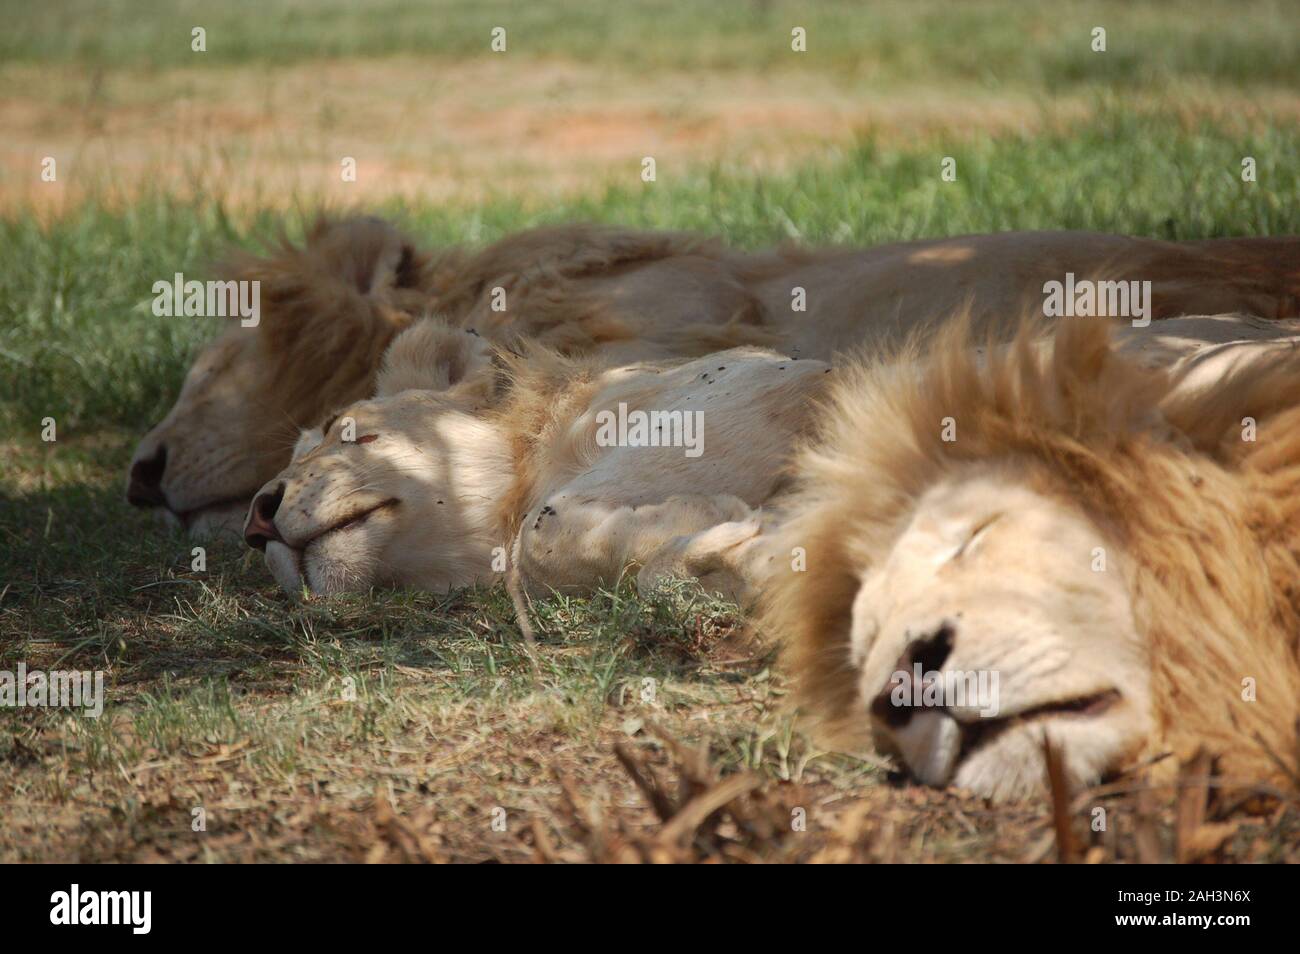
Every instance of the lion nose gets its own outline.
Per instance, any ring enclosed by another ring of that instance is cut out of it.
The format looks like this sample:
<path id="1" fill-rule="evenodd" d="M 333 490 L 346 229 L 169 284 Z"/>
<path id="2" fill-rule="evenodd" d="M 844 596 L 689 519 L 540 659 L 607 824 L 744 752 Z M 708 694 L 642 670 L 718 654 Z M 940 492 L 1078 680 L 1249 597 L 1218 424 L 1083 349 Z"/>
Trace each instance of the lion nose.
<path id="1" fill-rule="evenodd" d="M 274 519 L 285 494 L 285 483 L 280 483 L 273 491 L 262 491 L 255 498 L 250 509 L 250 513 L 244 529 L 244 539 L 250 547 L 260 550 L 265 550 L 267 543 L 273 541 L 284 542 L 274 523 Z"/>
<path id="2" fill-rule="evenodd" d="M 145 507 L 165 505 L 166 500 L 161 488 L 161 482 L 165 470 L 167 453 L 165 446 L 160 445 L 152 457 L 135 461 L 130 469 L 127 497 L 128 502 L 136 506 Z"/>
<path id="3" fill-rule="evenodd" d="M 915 706 L 897 704 L 897 698 L 910 699 L 913 694 L 913 684 L 916 680 L 916 666 L 920 667 L 922 689 L 927 677 L 940 672 L 952 650 L 956 632 L 955 625 L 946 619 L 935 629 L 909 642 L 896 663 L 890 680 L 872 702 L 870 708 L 872 715 L 890 728 L 896 730 L 906 726 L 914 714 Z"/>
<path id="4" fill-rule="evenodd" d="M 909 643 L 896 663 L 894 672 L 887 685 L 871 703 L 871 714 L 882 726 L 894 749 L 914 778 L 925 784 L 942 786 L 950 782 L 961 753 L 963 730 L 943 701 L 936 703 L 926 698 L 926 689 L 933 689 L 936 681 L 942 684 L 941 670 L 952 651 L 956 630 L 953 622 L 945 621 L 936 628 Z"/>

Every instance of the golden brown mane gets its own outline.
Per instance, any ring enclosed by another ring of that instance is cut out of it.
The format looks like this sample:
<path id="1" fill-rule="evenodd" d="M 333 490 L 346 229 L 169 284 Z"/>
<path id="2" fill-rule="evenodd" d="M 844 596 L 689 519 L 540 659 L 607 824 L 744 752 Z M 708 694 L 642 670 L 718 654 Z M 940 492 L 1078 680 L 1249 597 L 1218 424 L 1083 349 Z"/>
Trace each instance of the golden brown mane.
<path id="1" fill-rule="evenodd" d="M 514 537 L 540 474 L 559 458 L 572 457 L 572 470 L 578 469 L 580 452 L 568 430 L 573 419 L 587 403 L 599 373 L 599 363 L 593 358 L 568 358 L 542 346 L 528 345 L 520 356 L 499 348 L 497 355 L 504 369 L 504 379 L 500 387 L 503 397 L 491 413 L 509 435 L 515 464 L 513 481 L 499 508 L 499 524 L 507 528 L 507 537 Z"/>
<path id="2" fill-rule="evenodd" d="M 313 224 L 301 249 L 283 238 L 273 255 L 236 254 L 228 258 L 220 270 L 223 278 L 260 281 L 262 322 L 255 332 L 265 389 L 260 396 L 270 412 L 284 415 L 287 428 L 314 425 L 321 411 L 371 394 L 382 354 L 392 340 L 425 307 L 430 293 L 423 276 L 429 262 L 404 236 L 379 219 L 333 220 L 321 217 Z"/>
<path id="3" fill-rule="evenodd" d="M 491 339 L 511 344 L 523 336 L 566 354 L 585 353 L 616 342 L 654 341 L 660 331 L 668 338 L 663 342 L 671 354 L 695 355 L 745 344 L 773 344 L 780 338 L 768 327 L 762 305 L 737 277 L 737 265 L 745 256 L 727 249 L 717 238 L 677 232 L 637 231 L 587 223 L 526 229 L 476 252 L 448 249 L 422 267 L 423 280 L 435 291 L 427 307 L 456 324 L 471 324 Z M 680 268 L 696 268 L 709 274 L 712 295 L 730 302 L 729 322 L 701 321 L 686 327 L 656 328 L 652 315 L 638 315 L 636 307 L 616 307 L 609 287 L 596 287 L 592 279 L 616 279 L 629 270 L 670 259 Z M 506 292 L 507 310 L 498 312 L 486 307 L 489 292 L 498 286 Z"/>
<path id="4" fill-rule="evenodd" d="M 526 339 L 565 354 L 585 354 L 611 342 L 653 339 L 655 331 L 612 309 L 608 293 L 594 291 L 582 281 L 595 275 L 616 276 L 622 269 L 682 256 L 721 263 L 730 255 L 717 240 L 683 233 L 638 232 L 591 225 L 569 225 L 523 231 L 474 253 L 454 247 L 433 255 L 419 252 L 405 236 L 380 219 L 317 219 L 301 249 L 286 240 L 269 256 L 234 255 L 226 263 L 223 277 L 260 281 L 265 326 L 257 338 L 267 366 L 268 404 L 289 410 L 298 427 L 316 422 L 293 415 L 292 408 L 337 407 L 370 393 L 382 354 L 395 335 L 422 314 L 437 314 L 454 325 L 475 327 L 492 340 L 512 345 Z M 669 328 L 674 354 L 704 353 L 745 343 L 758 344 L 774 341 L 774 334 L 760 327 L 762 316 L 757 300 L 736 286 L 736 313 L 730 323 Z M 509 307 L 501 313 L 484 306 L 492 287 L 505 288 Z"/>
<path id="5" fill-rule="evenodd" d="M 1230 768 L 1255 777 L 1278 775 L 1275 757 L 1294 765 L 1300 691 L 1300 358 L 1287 355 L 1239 372 L 1206 393 L 1183 395 L 1169 374 L 1141 369 L 1112 351 L 1104 321 L 1077 319 L 1060 321 L 1049 353 L 1034 345 L 1041 329 L 1027 324 L 1006 350 L 974 340 L 965 322 L 955 322 L 924 351 L 917 345 L 845 373 L 833 394 L 820 436 L 799 458 L 799 488 L 782 538 L 783 552 L 797 546 L 807 549 L 807 572 L 778 574 L 764 598 L 763 629 L 787 642 L 786 659 L 799 678 L 803 704 L 841 741 L 860 741 L 863 724 L 847 644 L 851 604 L 863 569 L 880 560 L 921 495 L 935 483 L 977 463 L 999 462 L 1039 491 L 1074 503 L 1124 555 L 1138 628 L 1149 640 L 1160 743 L 1181 750 L 1202 742 L 1227 758 Z M 1259 701 L 1242 702 L 1242 679 L 1255 679 Z M 1259 423 L 1256 442 L 1241 440 L 1245 416 Z M 944 441 L 944 423 L 951 418 L 957 440 Z"/>

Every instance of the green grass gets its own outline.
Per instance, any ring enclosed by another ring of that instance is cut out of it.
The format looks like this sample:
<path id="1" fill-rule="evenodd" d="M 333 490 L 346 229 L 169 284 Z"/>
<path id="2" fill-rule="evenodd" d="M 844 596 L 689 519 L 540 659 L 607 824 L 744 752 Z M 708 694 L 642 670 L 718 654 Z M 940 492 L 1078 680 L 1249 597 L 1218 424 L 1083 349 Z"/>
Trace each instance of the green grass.
<path id="1" fill-rule="evenodd" d="M 508 30 L 508 55 L 589 61 L 643 69 L 811 70 L 882 85 L 955 82 L 1058 90 L 1081 85 L 1119 89 L 1200 79 L 1218 84 L 1294 86 L 1300 78 L 1300 36 L 1295 5 L 1283 0 L 1176 0 L 1152 5 L 1117 1 L 1024 3 L 1004 0 L 973 4 L 936 0 L 829 0 L 815 5 L 784 0 L 742 0 L 721 4 L 706 0 L 634 0 L 596 4 L 572 0 L 528 4 L 501 0 L 378 0 L 361 5 L 339 0 L 226 0 L 220 4 L 173 0 L 142 5 L 131 0 L 55 0 L 38 4 L 5 2 L 6 31 L 0 37 L 0 60 L 134 68 L 279 63 L 325 57 L 376 57 L 402 54 L 450 59 L 486 55 L 493 26 Z M 790 30 L 797 25 L 808 30 L 808 53 L 796 56 L 790 49 Z M 207 53 L 191 53 L 189 36 L 196 25 L 207 29 Z M 1107 52 L 1091 50 L 1091 30 L 1098 25 L 1107 29 Z"/>
<path id="2" fill-rule="evenodd" d="M 488 242 L 518 227 L 577 219 L 718 233 L 735 244 L 752 247 L 789 240 L 867 244 L 968 232 L 1051 228 L 1086 229 L 1179 239 L 1300 232 L 1300 135 L 1295 128 L 1230 127 L 1111 108 L 1077 128 L 1064 127 L 1044 134 L 946 143 L 941 139 L 905 148 L 885 148 L 867 138 L 835 159 L 764 177 L 723 169 L 663 169 L 653 186 L 610 186 L 590 195 L 543 205 L 506 198 L 472 207 L 391 205 L 380 210 L 401 222 L 429 246 Z M 177 271 L 198 275 L 229 244 L 252 247 L 276 234 L 285 222 L 266 213 L 229 210 L 217 199 L 190 204 L 155 195 L 121 212 L 91 204 L 48 226 L 25 216 L 0 221 L 0 424 L 27 438 L 39 433 L 41 418 L 53 415 L 68 438 L 106 425 L 135 428 L 164 414 L 194 349 L 216 331 L 210 320 L 156 319 L 149 310 L 152 283 Z M 945 184 L 937 173 L 945 154 L 958 160 L 958 181 Z M 1242 183 L 1239 162 L 1247 154 L 1258 160 L 1258 182 Z M 301 222 L 290 215 L 287 230 L 300 232 Z"/>

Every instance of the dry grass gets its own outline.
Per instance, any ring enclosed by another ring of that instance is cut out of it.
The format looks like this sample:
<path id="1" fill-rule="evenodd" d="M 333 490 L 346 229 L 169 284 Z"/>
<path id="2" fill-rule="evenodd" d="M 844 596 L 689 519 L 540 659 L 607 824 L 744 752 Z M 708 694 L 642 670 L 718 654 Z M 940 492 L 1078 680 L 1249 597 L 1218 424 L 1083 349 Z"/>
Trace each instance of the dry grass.
<path id="1" fill-rule="evenodd" d="M 1063 792 L 1023 806 L 995 808 L 972 796 L 911 786 L 880 764 L 816 750 L 788 710 L 786 682 L 770 653 L 747 639 L 740 614 L 683 586 L 644 600 L 624 588 L 583 600 L 552 599 L 537 604 L 537 668 L 523 651 L 509 601 L 500 588 L 436 597 L 398 592 L 299 605 L 285 598 L 238 545 L 210 545 L 207 573 L 189 569 L 190 541 L 158 532 L 118 500 L 115 476 L 125 446 L 103 441 L 77 463 L 46 468 L 35 490 L 0 502 L 5 558 L 0 564 L 0 666 L 104 670 L 109 705 L 99 721 L 55 710 L 0 709 L 0 861 L 562 861 L 1128 861 L 1143 860 L 1300 861 L 1300 806 L 1275 794 L 1234 788 L 1203 759 L 1174 780 L 1138 775 L 1089 792 Z M 1097 807 L 1106 809 L 1106 831 L 1092 830 Z M 196 808 L 204 812 L 206 830 L 193 830 Z"/>
<path id="2" fill-rule="evenodd" d="M 728 862 L 1154 862 L 1300 862 L 1300 807 L 1261 793 L 1248 798 L 1187 766 L 1176 784 L 1151 786 L 1140 780 L 1075 796 L 1064 816 L 1055 816 L 1049 802 L 997 809 L 972 796 L 908 786 L 851 760 L 813 754 L 796 734 L 783 752 L 770 706 L 776 693 L 728 692 L 707 706 L 674 701 L 667 705 L 613 704 L 597 722 L 576 736 L 546 703 L 502 707 L 456 706 L 444 714 L 428 694 L 427 675 L 391 686 L 404 725 L 370 740 L 340 730 L 342 705 L 319 699 L 310 722 L 302 726 L 292 770 L 276 769 L 263 741 L 194 742 L 168 755 L 146 748 L 139 762 L 91 770 L 42 749 L 54 738 L 30 737 L 10 757 L 2 784 L 10 811 L 0 850 L 5 861 Z M 264 698 L 240 702 L 248 717 L 273 721 L 283 701 Z M 190 830 L 196 807 L 206 810 L 207 831 Z M 25 766 L 28 783 L 19 786 L 13 767 Z M 1062 851 L 1062 820 L 1074 848 Z M 1096 830 L 1097 809 L 1104 809 L 1106 829 Z M 30 784 L 33 770 L 46 777 L 44 784 Z M 77 744 L 66 732 L 56 745 Z"/>

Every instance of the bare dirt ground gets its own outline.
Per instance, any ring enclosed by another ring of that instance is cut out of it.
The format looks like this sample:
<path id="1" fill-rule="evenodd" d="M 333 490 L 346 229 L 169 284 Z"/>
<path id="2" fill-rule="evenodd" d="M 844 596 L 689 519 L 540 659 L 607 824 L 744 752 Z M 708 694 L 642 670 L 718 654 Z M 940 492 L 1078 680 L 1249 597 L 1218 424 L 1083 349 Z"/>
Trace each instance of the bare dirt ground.
<path id="1" fill-rule="evenodd" d="M 395 197 L 427 201 L 473 201 L 492 195 L 558 196 L 610 182 L 639 185 L 642 157 L 654 156 L 659 178 L 705 164 L 767 171 L 820 156 L 867 133 L 887 142 L 1026 130 L 1086 116 L 1095 106 L 1082 96 L 1044 102 L 1027 93 L 948 88 L 856 89 L 823 74 L 657 71 L 652 77 L 601 67 L 503 57 L 460 62 L 395 59 L 314 62 L 274 68 L 212 68 L 139 73 L 14 65 L 0 69 L 0 129 L 0 210 L 31 207 L 46 215 L 89 197 L 125 203 L 145 188 L 173 193 L 218 195 L 237 205 L 282 206 L 303 199 L 360 204 Z M 1300 101 L 1290 92 L 1218 93 L 1189 97 L 1201 110 L 1300 119 Z M 59 162 L 56 182 L 41 181 L 41 160 L 50 155 Z M 356 159 L 356 181 L 342 180 L 343 157 Z"/>

